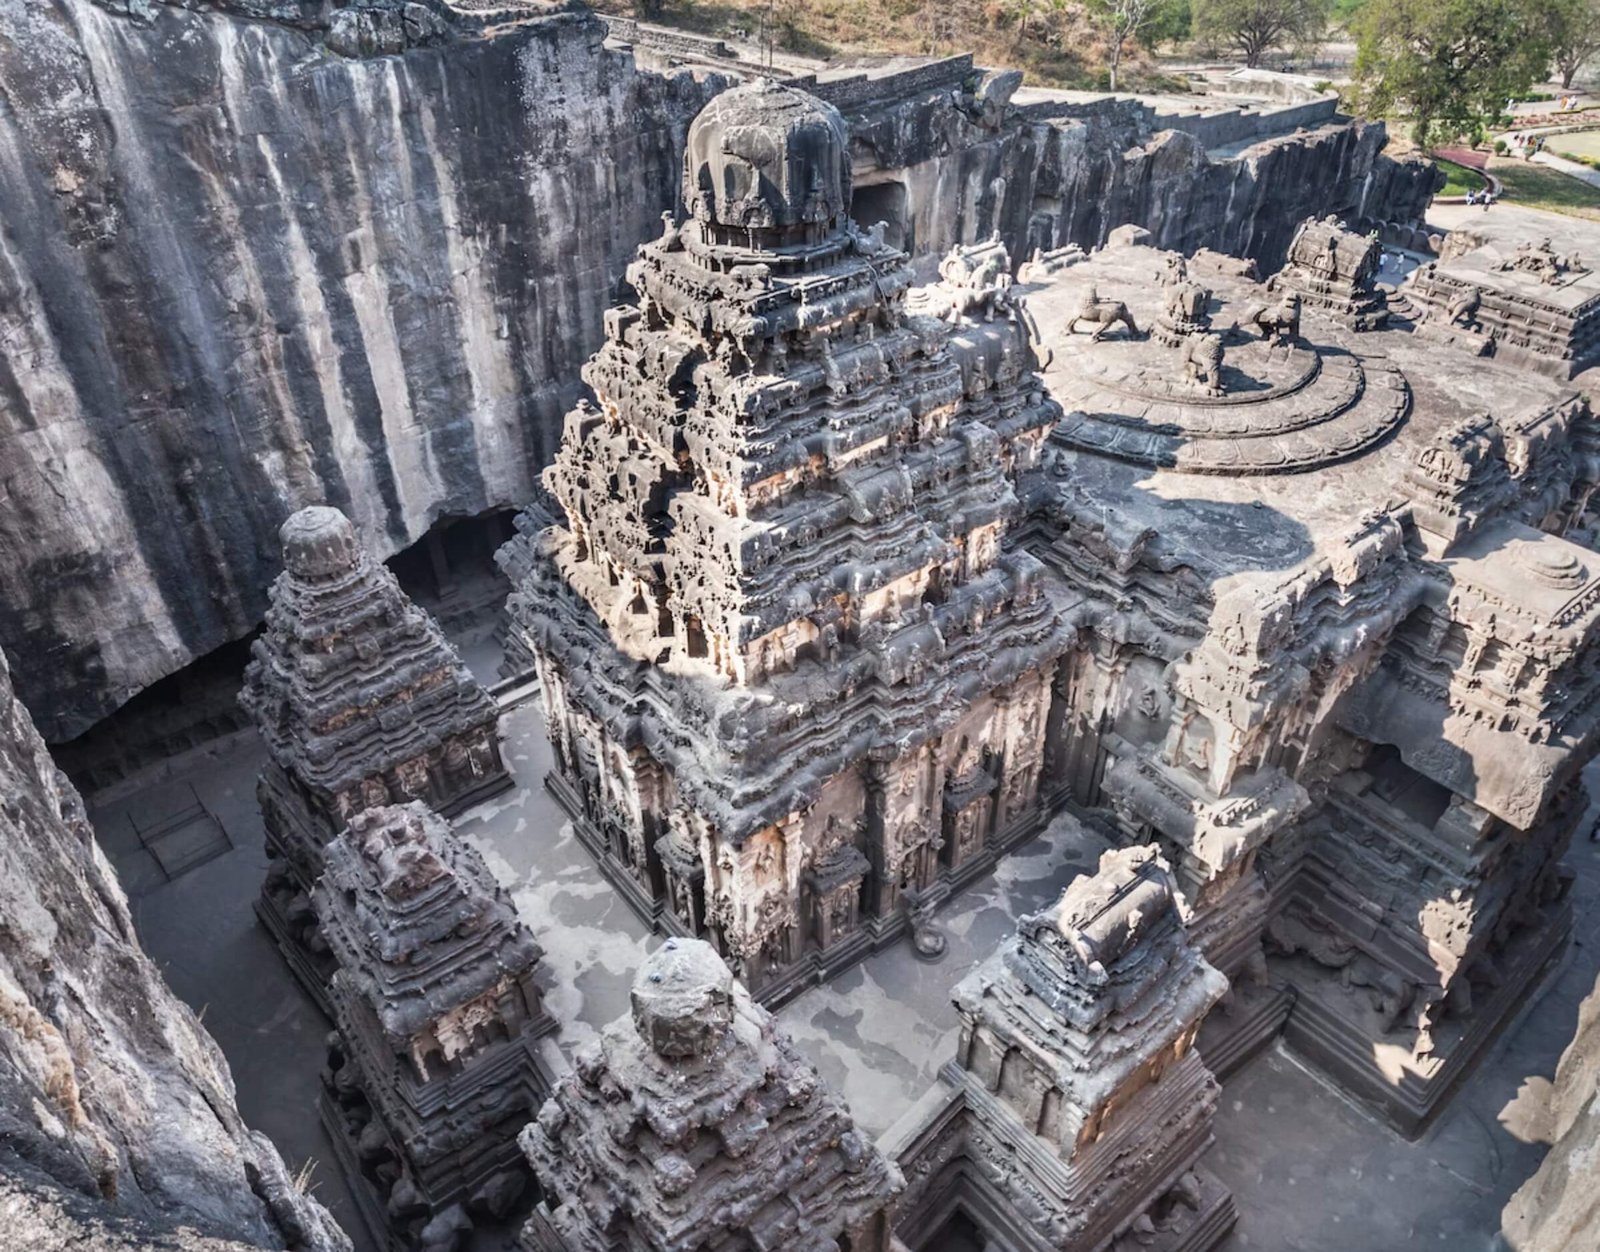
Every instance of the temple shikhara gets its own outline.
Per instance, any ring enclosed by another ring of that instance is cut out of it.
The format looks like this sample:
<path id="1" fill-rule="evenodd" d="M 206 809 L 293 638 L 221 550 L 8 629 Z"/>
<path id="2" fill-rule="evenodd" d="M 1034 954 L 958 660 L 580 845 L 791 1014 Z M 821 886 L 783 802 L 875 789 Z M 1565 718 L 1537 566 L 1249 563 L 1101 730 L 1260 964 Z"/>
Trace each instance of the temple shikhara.
<path id="1" fill-rule="evenodd" d="M 364 809 L 324 851 L 326 865 L 313 904 L 337 968 L 329 987 L 337 1029 L 320 1107 L 342 1162 L 372 1187 L 356 1194 L 381 1198 L 364 1217 L 373 1232 L 393 1225 L 400 1244 L 440 1242 L 478 1216 L 505 1218 L 528 1184 L 516 1137 L 550 1088 L 532 1044 L 558 1025 L 545 1011 L 534 973 L 542 952 L 478 853 L 453 833 L 448 822 L 420 802 Z"/>
<path id="2" fill-rule="evenodd" d="M 904 1183 L 899 1173 L 853 1125 L 846 1109 L 709 945 L 699 940 L 670 939 L 640 967 L 631 991 L 631 1013 L 613 1023 L 582 1054 L 522 1138 L 525 1150 L 546 1193 L 522 1237 L 529 1252 L 659 1252 L 684 1247 L 793 1249 L 830 1248 L 891 1252 L 893 1203 Z"/>
<path id="3" fill-rule="evenodd" d="M 257 910 L 307 989 L 322 1000 L 332 967 L 326 943 L 318 936 L 310 898 L 323 868 L 322 849 L 357 814 L 367 809 L 416 799 L 448 815 L 510 784 L 500 754 L 496 707 L 426 612 L 408 599 L 390 572 L 367 555 L 348 520 L 336 509 L 317 506 L 296 512 L 282 528 L 285 571 L 272 587 L 272 604 L 240 697 L 269 749 L 257 789 L 271 864 Z"/>
<path id="4" fill-rule="evenodd" d="M 1005 541 L 1025 513 L 1016 489 L 1060 414 L 1033 371 L 1021 320 L 1012 315 L 994 253 L 958 260 L 946 279 L 911 302 L 908 258 L 849 221 L 848 135 L 837 112 L 796 89 L 763 82 L 721 95 L 691 127 L 683 184 L 690 215 L 643 248 L 628 272 L 639 302 L 610 312 L 607 343 L 584 370 L 597 398 L 573 411 L 546 485 L 566 517 L 520 538 L 529 575 L 511 600 L 515 625 L 536 659 L 558 768 L 551 783 L 622 892 L 670 934 L 710 936 L 758 998 L 773 1003 L 902 933 L 914 916 L 1039 826 L 1051 669 L 1073 630 L 1041 581 L 1039 560 Z"/>
<path id="5" fill-rule="evenodd" d="M 967 1212 L 1002 1246 L 1020 1249 L 1098 1248 L 1129 1231 L 1137 1247 L 1208 1248 L 1234 1224 L 1233 1201 L 1198 1162 L 1210 1143 L 1219 1086 L 1193 1046 L 1201 1021 L 1227 990 L 1227 980 L 1204 960 L 1186 938 L 1182 903 L 1168 868 L 1153 847 L 1107 851 L 1095 875 L 1078 878 L 1055 907 L 1021 920 L 1015 936 L 955 987 L 961 1027 L 956 1059 L 943 1071 L 936 1099 L 919 1107 L 892 1147 L 910 1179 L 899 1233 L 914 1246 L 934 1248 L 956 1214 Z"/>

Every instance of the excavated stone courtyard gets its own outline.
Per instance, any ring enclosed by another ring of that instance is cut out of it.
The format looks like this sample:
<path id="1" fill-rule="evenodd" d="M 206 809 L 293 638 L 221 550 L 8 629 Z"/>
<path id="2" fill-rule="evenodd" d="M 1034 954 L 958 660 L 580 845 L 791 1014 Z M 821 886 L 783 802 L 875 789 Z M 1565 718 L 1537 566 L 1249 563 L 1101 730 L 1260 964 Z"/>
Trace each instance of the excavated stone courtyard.
<path id="1" fill-rule="evenodd" d="M 1584 997 L 1592 990 L 1600 947 L 1600 845 L 1583 839 L 1574 845 L 1576 931 L 1571 952 L 1551 984 L 1478 1070 L 1469 1089 L 1419 1141 L 1409 1143 L 1341 1096 L 1281 1046 L 1267 1050 L 1225 1082 L 1211 1163 L 1247 1215 L 1221 1248 L 1318 1252 L 1419 1247 L 1490 1249 L 1502 1206 L 1544 1155 L 1527 1113 L 1548 1088 Z M 94 824 L 132 896 L 141 938 L 176 991 L 197 1008 L 229 1057 L 246 1120 L 271 1135 L 295 1169 L 312 1161 L 312 1191 L 363 1244 L 351 1200 L 309 1096 L 323 1062 L 326 1021 L 289 973 L 249 909 L 265 870 L 252 792 L 262 750 L 248 739 L 174 763 L 170 775 L 92 809 Z M 1024 846 L 940 914 L 952 943 L 936 965 L 919 961 L 903 946 L 879 954 L 784 1007 L 779 1019 L 869 1134 L 882 1134 L 913 1104 L 951 1053 L 957 1027 L 948 1003 L 953 985 L 1010 931 L 1015 917 L 1050 903 L 1071 880 L 1091 868 L 1105 842 L 1073 819 L 1064 819 Z M 471 814 L 461 829 L 484 854 L 546 951 L 544 976 L 549 1010 L 564 1023 L 560 1035 L 541 1042 L 558 1067 L 625 1008 L 634 970 L 659 942 L 617 898 L 542 783 L 552 759 L 536 704 L 524 702 L 505 715 L 506 755 L 516 786 Z M 127 819 L 163 816 L 190 785 L 229 828 L 238 848 L 169 884 L 125 832 Z M 495 670 L 486 651 L 478 673 L 487 680 Z"/>
<path id="2" fill-rule="evenodd" d="M 1550 1252 L 1597 1243 L 1600 976 L 1600 228 L 1523 211 L 1431 210 L 1440 176 L 1310 78 L 1248 69 L 1149 97 L 1041 90 L 962 55 L 817 63 L 556 3 L 0 3 L 0 199 L 0 1092 L 0 1247 L 302 1252 L 1376 1252 L 1415 1247 Z"/>

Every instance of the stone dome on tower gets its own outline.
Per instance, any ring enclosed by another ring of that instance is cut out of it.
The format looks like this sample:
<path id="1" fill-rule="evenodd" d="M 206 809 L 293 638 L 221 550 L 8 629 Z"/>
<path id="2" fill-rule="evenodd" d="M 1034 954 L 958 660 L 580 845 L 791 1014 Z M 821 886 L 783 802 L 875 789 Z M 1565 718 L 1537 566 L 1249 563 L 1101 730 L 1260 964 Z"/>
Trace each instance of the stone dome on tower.
<path id="1" fill-rule="evenodd" d="M 802 90 L 763 79 L 734 88 L 714 98 L 696 117 L 687 134 L 683 196 L 692 218 L 715 226 L 788 235 L 803 227 L 830 228 L 842 222 L 848 211 L 851 181 L 847 126 L 837 109 Z"/>
<path id="2" fill-rule="evenodd" d="M 312 581 L 339 577 L 354 570 L 360 561 L 361 550 L 353 525 L 340 510 L 326 506 L 310 506 L 299 510 L 285 521 L 280 530 L 285 568 L 300 577 Z"/>

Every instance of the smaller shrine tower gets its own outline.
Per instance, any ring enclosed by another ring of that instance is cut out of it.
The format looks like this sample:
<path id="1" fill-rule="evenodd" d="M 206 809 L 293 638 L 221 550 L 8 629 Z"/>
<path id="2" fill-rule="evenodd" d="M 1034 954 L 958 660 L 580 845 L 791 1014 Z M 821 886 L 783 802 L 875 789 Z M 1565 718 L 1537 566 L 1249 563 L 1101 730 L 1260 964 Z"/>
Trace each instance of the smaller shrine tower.
<path id="1" fill-rule="evenodd" d="M 468 1213 L 504 1218 L 526 1186 L 526 1169 L 515 1139 L 549 1088 L 535 1057 L 534 1040 L 555 1028 L 532 977 L 542 953 L 478 853 L 456 835 L 446 820 L 417 802 L 365 810 L 325 850 L 326 870 L 314 897 L 317 916 L 338 968 L 329 987 L 337 1028 L 321 1104 L 323 1116 L 376 1241 L 409 1248 L 425 1227 L 460 1229 Z"/>
<path id="2" fill-rule="evenodd" d="M 1180 899 L 1167 865 L 1153 846 L 1105 852 L 1097 874 L 1076 879 L 1056 907 L 1023 919 L 1015 935 L 956 987 L 954 999 L 962 1022 L 956 1059 L 941 1072 L 940 1087 L 886 1135 L 884 1146 L 911 1179 L 896 1232 L 913 1249 L 934 1249 L 958 1211 L 998 1245 L 1024 1252 L 1094 1252 L 1126 1233 L 1154 1252 L 1203 1252 L 1223 1236 L 1236 1219 L 1231 1195 L 1197 1163 L 1210 1144 L 1219 1086 L 1192 1045 L 1202 1020 L 1227 990 L 1227 980 L 1188 942 Z"/>
<path id="3" fill-rule="evenodd" d="M 562 1078 L 522 1142 L 545 1194 L 523 1234 L 530 1252 L 654 1252 L 691 1247 L 707 1252 L 760 1248 L 768 1252 L 805 1252 L 836 1247 L 854 1252 L 888 1252 L 891 1245 L 890 1206 L 903 1184 L 899 1173 L 855 1127 L 848 1111 L 737 981 L 714 949 L 701 940 L 670 939 L 641 966 L 632 987 L 632 1012 L 608 1026 L 597 1043 L 579 1053 L 576 1072 Z"/>
<path id="4" fill-rule="evenodd" d="M 306 988 L 327 1008 L 325 985 L 332 968 L 326 947 L 316 933 L 310 895 L 322 870 L 322 849 L 357 813 L 375 806 L 415 800 L 450 815 L 511 784 L 499 750 L 496 704 L 468 670 L 429 614 L 407 598 L 391 573 L 364 551 L 349 520 L 337 509 L 318 506 L 297 511 L 282 526 L 284 571 L 272 585 L 264 632 L 256 642 L 239 701 L 255 721 L 270 754 L 257 786 L 271 866 L 256 910 Z"/>

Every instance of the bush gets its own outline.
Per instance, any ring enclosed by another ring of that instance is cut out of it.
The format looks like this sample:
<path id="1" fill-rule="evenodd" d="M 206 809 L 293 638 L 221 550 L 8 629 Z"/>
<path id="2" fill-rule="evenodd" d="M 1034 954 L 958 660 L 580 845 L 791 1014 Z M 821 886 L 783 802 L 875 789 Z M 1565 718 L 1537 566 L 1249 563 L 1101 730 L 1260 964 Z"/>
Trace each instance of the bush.
<path id="1" fill-rule="evenodd" d="M 1497 156 L 1504 156 L 1508 150 L 1508 143 L 1503 139 L 1496 139 L 1494 143 L 1494 151 Z"/>

